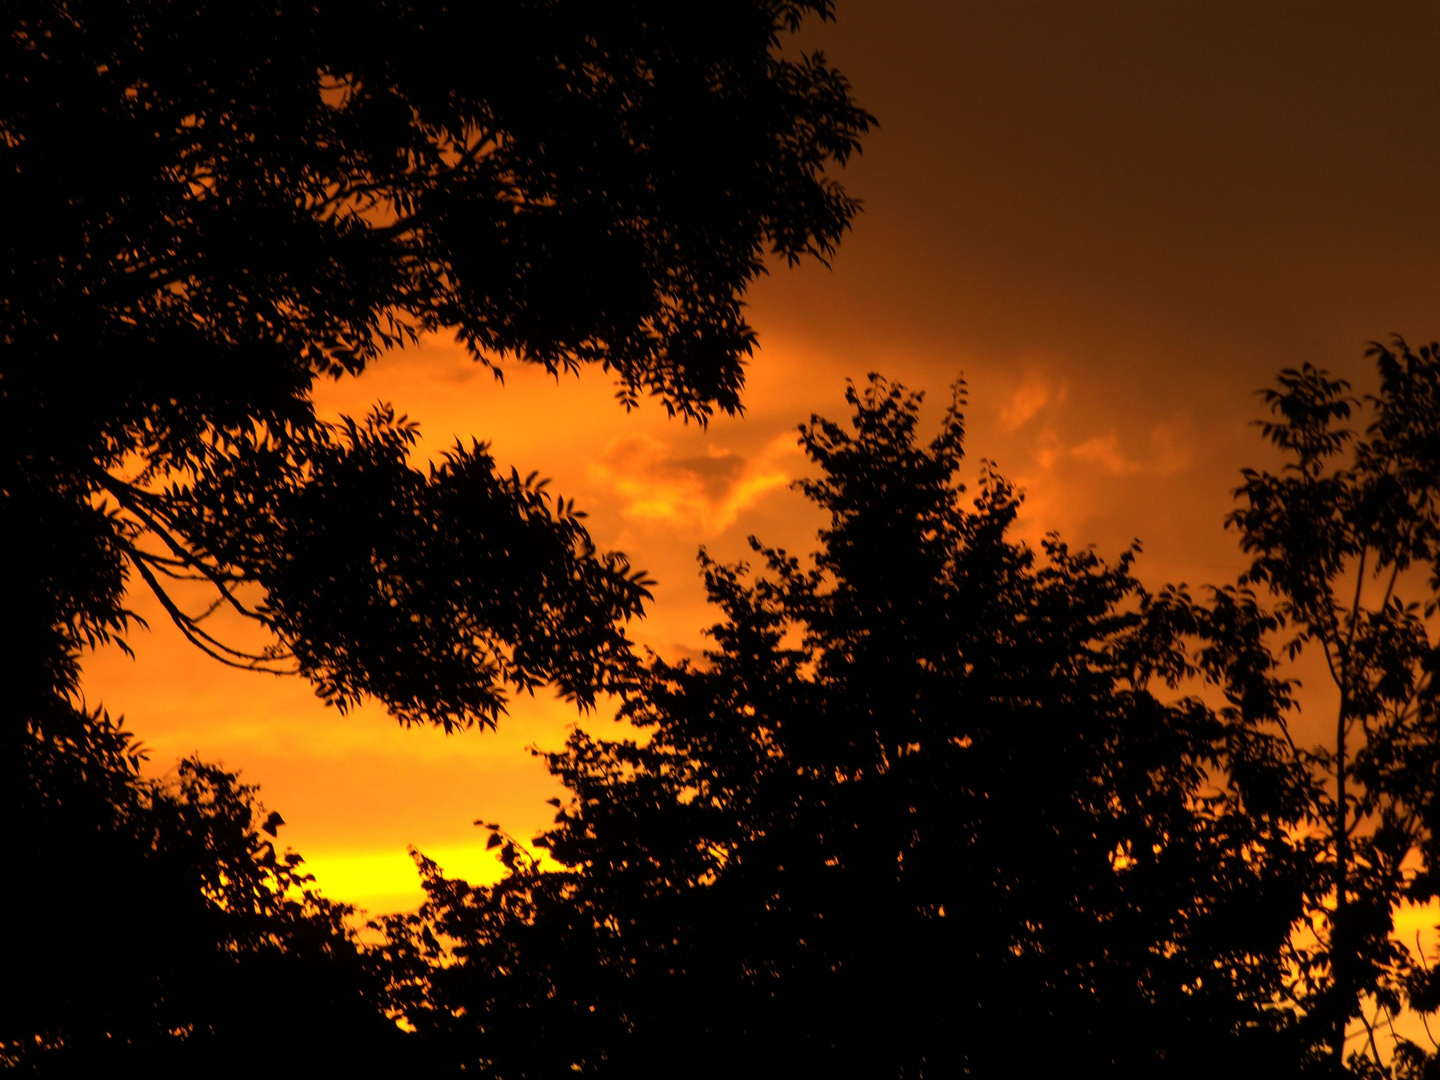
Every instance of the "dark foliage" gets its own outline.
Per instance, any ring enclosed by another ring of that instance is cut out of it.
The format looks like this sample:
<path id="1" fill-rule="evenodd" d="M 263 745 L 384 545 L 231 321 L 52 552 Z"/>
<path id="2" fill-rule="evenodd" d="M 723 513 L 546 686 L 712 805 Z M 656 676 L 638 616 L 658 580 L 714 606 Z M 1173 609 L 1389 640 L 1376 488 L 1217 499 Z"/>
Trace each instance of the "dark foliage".
<path id="1" fill-rule="evenodd" d="M 1321 872 L 1306 903 L 1314 938 L 1296 945 L 1291 993 L 1309 1017 L 1312 1042 L 1325 1048 L 1334 1069 L 1378 1070 L 1388 1057 L 1375 1036 L 1407 1002 L 1425 1012 L 1440 1004 L 1436 978 L 1394 934 L 1394 913 L 1402 900 L 1424 903 L 1440 896 L 1436 865 L 1440 770 L 1436 676 L 1440 657 L 1432 632 L 1440 590 L 1440 353 L 1435 344 L 1414 351 L 1398 338 L 1392 348 L 1374 345 L 1381 392 L 1362 401 L 1352 396 L 1346 383 L 1312 367 L 1285 371 L 1266 397 L 1272 416 L 1263 433 L 1285 456 L 1281 473 L 1248 470 L 1231 523 L 1254 562 L 1244 579 L 1269 594 L 1275 625 L 1286 633 L 1278 645 L 1291 657 L 1318 650 L 1339 696 L 1332 737 L 1324 746 L 1297 749 L 1296 758 L 1318 779 L 1308 816 L 1315 830 Z M 1402 1042 L 1397 1062 L 1419 1071 L 1426 1052 Z M 1367 422 L 1359 433 L 1349 423 L 1361 417 Z"/>
<path id="2" fill-rule="evenodd" d="M 140 752 L 127 732 L 103 714 L 57 712 L 36 723 L 23 751 L 27 782 L 6 789 L 8 879 L 0 898 L 0 917 L 8 929 L 0 1007 L 0 1065 L 42 1075 L 93 1076 L 128 1072 L 157 1075 L 337 1069 L 359 1075 L 405 1075 L 417 1047 L 408 1046 L 379 1008 L 383 983 L 344 924 L 350 910 L 319 897 L 298 856 L 275 848 L 280 816 L 262 812 L 251 789 L 223 770 L 187 759 L 170 779 L 148 780 L 139 777 Z"/>
<path id="3" fill-rule="evenodd" d="M 23 0 L 5 5 L 0 43 L 0 198 L 10 210 L 0 247 L 0 512 L 9 529 L 11 642 L 3 657 L 10 701 L 0 731 L 0 814 L 17 834 L 3 920 L 23 941 L 6 953 L 5 1053 L 33 1067 L 97 1076 L 130 1061 L 176 1073 L 227 1062 L 369 1075 L 384 1070 L 393 1024 L 371 1039 L 375 1005 L 334 906 L 296 896 L 300 873 L 254 832 L 250 793 L 228 773 L 192 762 L 171 786 L 140 781 L 128 734 L 81 703 L 82 650 L 123 636 L 134 621 L 125 594 L 138 576 L 192 643 L 225 664 L 303 674 L 336 706 L 374 696 L 405 723 L 494 724 L 510 694 L 549 683 L 586 705 L 629 657 L 623 622 L 640 612 L 648 583 L 619 556 L 597 553 L 572 506 L 492 461 L 483 444 L 458 445 L 427 470 L 408 461 L 415 429 L 385 405 L 366 418 L 320 423 L 310 401 L 316 379 L 358 373 L 385 349 L 448 332 L 480 363 L 536 362 L 556 372 L 595 363 L 613 373 L 626 406 L 648 392 L 688 419 L 736 411 L 752 337 L 741 302 L 767 254 L 788 261 L 831 253 L 857 206 L 823 171 L 844 162 L 871 121 L 821 55 L 785 57 L 780 43 L 807 16 L 830 17 L 828 0 L 763 0 L 714 6 L 545 0 L 175 4 L 162 0 Z M 275 643 L 250 649 L 217 634 L 205 618 L 221 606 L 255 620 Z M 185 610 L 177 579 L 212 589 L 212 608 Z M 310 1029 L 310 1045 L 272 1040 L 277 1028 Z"/>
<path id="4" fill-rule="evenodd" d="M 849 156 L 870 120 L 821 56 L 781 57 L 780 36 L 829 4 L 764 0 L 727 6 L 515 0 L 484 5 L 413 2 L 257 4 L 34 0 L 8 5 L 0 75 L 0 199 L 16 210 L 0 244 L 0 334 L 5 354 L 0 416 L 7 520 L 34 523 L 15 560 L 33 581 L 20 611 L 36 635 L 37 664 L 64 664 L 69 650 L 124 629 L 123 589 L 130 567 L 159 592 L 167 572 L 202 576 L 239 607 L 236 588 L 255 582 L 269 599 L 250 611 L 282 640 L 276 654 L 248 654 L 210 638 L 196 616 L 166 608 L 197 645 L 234 663 L 265 668 L 291 661 L 337 702 L 372 693 L 409 718 L 449 724 L 495 719 L 505 689 L 552 679 L 587 701 L 645 593 L 620 560 L 597 558 L 573 516 L 495 471 L 481 449 L 457 449 L 446 467 L 426 475 L 404 467 L 405 428 L 387 412 L 338 432 L 315 422 L 308 393 L 316 377 L 358 372 L 385 348 L 446 330 L 486 364 L 513 357 L 559 370 L 594 361 L 617 374 L 625 402 L 649 391 L 687 417 L 738 409 L 743 360 L 753 344 L 741 301 L 767 250 L 789 260 L 830 253 L 857 207 L 822 171 Z M 444 591 L 444 605 L 409 623 L 381 610 Z M 430 509 L 458 528 L 412 546 Z M 501 565 L 521 595 L 474 576 Z M 349 625 L 387 633 L 384 643 L 350 639 Z M 379 584 L 350 592 L 342 568 Z"/>
<path id="5" fill-rule="evenodd" d="M 918 398 L 877 380 L 852 394 L 852 429 L 817 418 L 801 435 L 821 474 L 802 489 L 831 516 L 812 566 L 754 542 L 766 575 L 704 561 L 707 589 L 723 616 L 703 664 L 652 662 L 624 708 L 640 737 L 614 741 L 579 734 L 549 764 L 573 795 L 542 842 L 568 869 L 543 874 L 497 831 L 511 875 L 494 889 L 472 889 L 421 861 L 429 901 L 417 916 L 391 921 L 392 1000 L 438 1052 L 495 1077 L 669 1075 L 680 1060 L 687 1074 L 916 1076 L 1285 1074 L 1300 1062 L 1281 955 L 1312 872 L 1311 854 L 1288 833 L 1308 801 L 1307 775 L 1289 762 L 1282 734 L 1241 709 L 1245 653 L 1229 644 L 1264 630 L 1254 602 L 1233 593 L 1202 609 L 1177 590 L 1150 596 L 1131 575 L 1132 552 L 1112 566 L 1050 538 L 1040 555 L 1007 538 L 1019 498 L 987 465 L 971 506 L 957 483 L 963 428 L 957 401 L 928 447 L 917 439 Z M 1215 711 L 1176 688 L 1203 677 L 1232 690 L 1232 705 Z"/>

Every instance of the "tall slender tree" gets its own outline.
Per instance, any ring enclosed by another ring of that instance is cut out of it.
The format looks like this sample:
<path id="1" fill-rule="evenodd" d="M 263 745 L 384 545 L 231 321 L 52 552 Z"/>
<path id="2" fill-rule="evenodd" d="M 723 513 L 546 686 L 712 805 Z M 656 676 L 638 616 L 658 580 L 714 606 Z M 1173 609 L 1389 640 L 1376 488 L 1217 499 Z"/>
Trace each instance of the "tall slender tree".
<path id="1" fill-rule="evenodd" d="M 1408 944 L 1395 938 L 1394 915 L 1401 901 L 1426 902 L 1440 895 L 1436 874 L 1436 796 L 1440 744 L 1435 677 L 1440 661 L 1434 622 L 1440 590 L 1440 350 L 1432 344 L 1415 351 L 1398 338 L 1392 347 L 1372 346 L 1379 377 L 1378 394 L 1356 399 L 1347 383 L 1311 366 L 1285 371 L 1266 396 L 1272 415 L 1263 432 L 1286 458 L 1281 472 L 1247 470 L 1231 520 L 1253 562 L 1243 581 L 1268 593 L 1291 660 L 1309 649 L 1319 653 L 1336 694 L 1333 734 L 1325 744 L 1297 749 L 1297 757 L 1321 779 L 1312 808 L 1324 871 L 1309 899 L 1308 942 L 1296 944 L 1294 994 L 1302 1002 L 1337 1072 L 1353 1057 L 1358 1068 L 1390 1061 L 1377 1043 L 1375 1027 L 1400 1011 L 1409 987 L 1413 1004 L 1430 1011 L 1438 1002 L 1434 979 L 1415 966 Z M 1401 1063 L 1424 1056 L 1418 1047 L 1401 1045 Z"/>

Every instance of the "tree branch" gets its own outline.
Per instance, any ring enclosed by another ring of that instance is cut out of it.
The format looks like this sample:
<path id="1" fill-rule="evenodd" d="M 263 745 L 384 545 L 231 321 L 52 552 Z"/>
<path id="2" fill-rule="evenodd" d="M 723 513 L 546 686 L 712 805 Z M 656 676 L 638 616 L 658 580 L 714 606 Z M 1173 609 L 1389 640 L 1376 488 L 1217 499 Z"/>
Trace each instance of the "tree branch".
<path id="1" fill-rule="evenodd" d="M 231 607 L 244 617 L 269 625 L 265 618 L 245 605 L 234 596 L 229 587 L 230 583 L 241 583 L 250 580 L 241 574 L 234 574 L 208 564 L 184 546 L 171 535 L 168 524 L 146 510 L 140 504 L 146 493 L 102 471 L 101 485 L 119 500 L 121 505 L 141 519 L 147 528 L 162 540 L 176 556 L 176 563 L 188 566 L 198 571 L 216 588 Z M 144 557 L 139 549 L 127 544 L 128 551 L 136 561 Z"/>
<path id="2" fill-rule="evenodd" d="M 294 659 L 294 654 L 286 647 L 282 653 L 275 655 L 252 654 L 228 646 L 199 628 L 194 620 L 181 611 L 163 588 L 144 562 L 132 557 L 131 561 L 164 608 L 172 621 L 187 639 L 208 656 L 230 667 L 279 675 L 299 673 L 298 665 L 294 669 L 265 666 L 287 659 Z"/>

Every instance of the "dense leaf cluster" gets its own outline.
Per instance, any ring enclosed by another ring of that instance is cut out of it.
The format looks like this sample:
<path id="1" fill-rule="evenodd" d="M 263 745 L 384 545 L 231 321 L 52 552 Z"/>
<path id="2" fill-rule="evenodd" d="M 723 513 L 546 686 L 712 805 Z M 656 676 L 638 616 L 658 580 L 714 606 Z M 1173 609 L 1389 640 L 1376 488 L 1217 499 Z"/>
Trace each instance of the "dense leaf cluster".
<path id="1" fill-rule="evenodd" d="M 207 578 L 223 593 L 240 582 L 263 585 L 270 604 L 253 612 L 282 641 L 277 655 L 231 653 L 174 603 L 166 610 L 197 643 L 246 666 L 291 658 L 337 702 L 372 693 L 411 718 L 458 725 L 497 716 L 507 684 L 524 688 L 552 678 L 586 698 L 644 595 L 616 560 L 599 559 L 571 514 L 538 506 L 534 490 L 491 474 L 483 452 L 459 450 L 434 474 L 404 470 L 406 433 L 387 413 L 337 430 L 316 422 L 309 395 L 315 378 L 357 373 L 385 349 L 430 333 L 453 333 L 476 360 L 493 366 L 510 357 L 558 370 L 594 362 L 616 373 L 625 403 L 648 391 L 688 418 L 738 410 L 743 361 L 753 347 L 741 300 L 768 253 L 789 260 L 833 250 L 857 205 L 823 170 L 848 158 L 871 121 L 821 55 L 785 55 L 780 40 L 808 14 L 829 17 L 829 3 L 768 0 L 711 8 L 640 0 L 617 4 L 532 0 L 479 5 L 424 0 L 258 4 L 30 0 L 6 6 L 0 57 L 0 199 L 17 210 L 0 240 L 0 430 L 7 518 L 37 523 L 16 554 L 34 581 L 21 600 L 25 623 L 59 640 L 36 641 L 32 667 L 125 628 L 124 581 L 132 569 L 162 593 L 167 570 Z M 414 598 L 419 558 L 436 557 L 432 585 L 449 586 L 451 611 L 426 613 L 383 646 L 336 639 L 315 554 L 329 550 L 350 570 L 368 543 L 372 575 Z M 405 561 L 394 556 L 431 509 L 458 527 Z M 467 582 L 455 559 L 525 581 L 515 604 L 493 602 L 498 583 Z M 455 520 L 472 500 L 495 510 L 494 532 Z M 354 521 L 328 500 L 339 486 L 359 499 Z M 517 527 L 537 541 L 533 567 L 510 542 Z M 414 696 L 433 676 L 456 682 L 439 700 Z"/>
<path id="2" fill-rule="evenodd" d="M 846 160 L 872 121 L 825 58 L 783 49 L 803 18 L 831 16 L 829 0 L 752 0 L 722 6 L 568 0 L 179 3 L 172 0 L 17 0 L 0 13 L 0 194 L 9 216 L 0 238 L 0 519 L 6 523 L 12 636 L 3 660 L 10 703 L 0 723 L 0 816 L 16 834 L 0 917 L 19 945 L 7 946 L 0 1058 L 71 1075 L 105 1075 L 126 1064 L 172 1076 L 217 1069 L 409 1074 L 416 1064 L 388 1065 L 395 1037 L 337 909 L 308 894 L 302 872 L 255 832 L 251 793 L 228 772 L 191 762 L 172 784 L 143 781 L 130 737 L 79 693 L 84 649 L 123 637 L 135 621 L 126 590 L 143 581 L 189 641 L 225 664 L 302 674 L 340 708 L 372 696 L 405 723 L 494 724 L 511 694 L 551 684 L 585 706 L 629 663 L 624 623 L 641 611 L 648 583 L 618 555 L 597 552 L 572 504 L 493 462 L 483 443 L 455 446 L 429 466 L 411 461 L 415 428 L 389 408 L 325 423 L 311 404 L 316 379 L 357 374 L 386 350 L 431 334 L 453 336 L 478 363 L 535 362 L 557 373 L 593 363 L 613 373 L 625 406 L 647 393 L 687 419 L 736 410 L 753 335 L 743 316 L 743 295 L 766 261 L 828 256 L 858 207 L 825 170 Z M 258 623 L 259 646 L 220 631 L 217 609 Z"/>
<path id="3" fill-rule="evenodd" d="M 264 813 L 250 788 L 227 771 L 188 759 L 162 780 L 139 775 L 141 751 L 127 731 L 105 714 L 57 711 L 40 720 L 23 749 L 21 777 L 7 771 L 3 805 L 10 828 L 6 852 L 12 873 L 0 895 L 0 917 L 8 928 L 0 1006 L 0 1066 L 49 1076 L 92 1076 L 131 1071 L 155 1075 L 337 1069 L 402 1074 L 422 1048 L 407 1045 L 381 1011 L 384 976 L 364 954 L 346 922 L 353 912 L 320 896 L 298 855 L 275 847 L 280 815 Z"/>
<path id="4" fill-rule="evenodd" d="M 1286 464 L 1246 473 L 1230 523 L 1253 562 L 1237 584 L 1204 595 L 1140 585 L 1130 550 L 1112 564 L 1050 536 L 1037 551 L 1011 538 L 1019 495 L 989 466 L 963 491 L 961 394 L 925 443 L 917 398 L 878 379 L 850 393 L 850 424 L 812 418 L 800 438 L 818 474 L 799 487 L 830 519 L 809 562 L 752 541 L 761 570 L 701 560 L 718 621 L 701 662 L 635 661 L 624 631 L 650 584 L 618 555 L 597 552 L 573 507 L 471 443 L 417 468 L 414 426 L 388 406 L 328 424 L 311 407 L 316 379 L 359 373 L 386 349 L 449 333 L 478 361 L 610 370 L 627 407 L 648 392 L 686 419 L 736 411 L 752 337 L 742 299 L 766 261 L 829 256 L 858 206 L 824 171 L 847 160 L 872 122 L 822 56 L 786 53 L 785 37 L 829 0 L 746 0 L 721 7 L 661 2 L 370 0 L 243 4 L 141 0 L 19 0 L 6 6 L 0 49 L 0 194 L 12 215 L 0 243 L 0 495 L 11 555 L 10 707 L 0 728 L 0 815 L 11 827 L 0 1064 L 54 1074 L 322 1071 L 338 1074 L 1000 1076 L 1020 1075 L 1437 1077 L 1440 1057 L 1390 1028 L 1399 1015 L 1440 1006 L 1440 972 L 1395 935 L 1398 906 L 1440 898 L 1440 645 L 1440 347 L 1375 346 L 1380 390 L 1367 399 L 1311 366 L 1281 373 L 1263 430 Z M 563 867 L 549 872 L 497 824 L 489 827 L 508 877 L 476 889 L 419 856 L 428 902 L 365 949 L 275 834 L 281 824 L 230 771 L 194 761 L 147 780 L 132 736 L 79 694 L 82 649 L 126 633 L 133 574 L 195 645 L 223 663 L 304 674 L 337 707 L 376 697 L 404 723 L 494 724 L 511 694 L 553 685 L 585 707 L 616 691 L 631 738 L 579 733 L 548 761 L 571 795 L 538 843 Z M 1299 700 L 1288 662 L 1318 651 L 1338 696 L 1333 738 L 1311 748 L 1291 737 Z M 206 620 L 220 608 L 256 621 L 273 644 L 242 648 Z M 214 605 L 189 611 L 173 582 L 199 582 Z"/>
<path id="5" fill-rule="evenodd" d="M 918 440 L 919 398 L 875 380 L 851 396 L 851 428 L 816 418 L 801 434 L 819 476 L 801 487 L 831 517 L 811 566 L 753 541 L 764 575 L 703 560 L 708 591 L 722 615 L 703 663 L 651 661 L 624 708 L 640 737 L 614 740 L 578 733 L 549 763 L 573 796 L 540 842 L 568 869 L 545 873 L 504 843 L 513 874 L 493 889 L 472 889 L 421 861 L 429 901 L 418 915 L 390 921 L 393 1001 L 422 1036 L 461 1065 L 499 1077 L 663 1075 L 679 1059 L 696 1075 L 811 1073 L 862 1076 L 1039 1075 L 1075 1071 L 1134 1076 L 1297 1071 L 1308 1055 L 1295 1002 L 1287 1000 L 1286 945 L 1315 879 L 1314 850 L 1295 830 L 1313 790 L 1274 719 L 1244 709 L 1250 642 L 1268 625 L 1252 597 L 1231 592 L 1202 607 L 1177 590 L 1150 595 L 1131 574 L 1132 552 L 1110 566 L 1051 537 L 1040 554 L 1008 537 L 1019 498 L 987 465 L 971 501 L 958 482 L 964 428 L 956 400 L 930 444 Z M 1184 690 L 1204 680 L 1231 691 L 1233 704 L 1215 709 Z"/>

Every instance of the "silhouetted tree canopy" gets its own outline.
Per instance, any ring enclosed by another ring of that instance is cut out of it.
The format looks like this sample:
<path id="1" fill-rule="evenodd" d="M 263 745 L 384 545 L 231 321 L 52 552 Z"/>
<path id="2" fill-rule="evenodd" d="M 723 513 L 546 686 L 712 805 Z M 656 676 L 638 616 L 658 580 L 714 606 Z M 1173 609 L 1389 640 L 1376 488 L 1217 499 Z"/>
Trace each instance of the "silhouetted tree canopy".
<path id="1" fill-rule="evenodd" d="M 919 398 L 876 379 L 851 393 L 850 427 L 815 418 L 801 436 L 819 475 L 800 486 L 831 518 L 811 564 L 753 541 L 764 575 L 703 560 L 708 593 L 722 615 L 703 663 L 652 661 L 624 707 L 639 737 L 614 740 L 579 733 L 549 763 L 572 797 L 539 840 L 567 869 L 546 874 L 494 826 L 511 875 L 495 888 L 472 889 L 421 859 L 428 902 L 417 915 L 390 921 L 393 1002 L 437 1052 L 493 1077 L 692 1075 L 998 1076 L 1283 1074 L 1297 1069 L 1302 1050 L 1283 996 L 1284 949 L 1313 871 L 1311 852 L 1292 835 L 1308 803 L 1308 774 L 1290 761 L 1281 730 L 1233 705 L 1214 709 L 1182 691 L 1199 680 L 1238 688 L 1244 651 L 1230 645 L 1263 625 L 1255 605 L 1236 593 L 1203 607 L 1176 589 L 1152 596 L 1131 574 L 1133 551 L 1112 565 L 1050 537 L 1039 553 L 1008 537 L 1020 499 L 987 464 L 971 500 L 958 481 L 964 430 L 957 399 L 931 443 L 919 440 Z"/>
<path id="2" fill-rule="evenodd" d="M 296 854 L 277 850 L 274 839 L 283 820 L 260 809 L 253 790 L 222 769 L 187 759 L 171 775 L 154 781 L 139 776 L 140 751 L 129 734 L 103 713 L 55 713 L 36 723 L 37 733 L 23 747 L 28 782 L 7 790 L 7 875 L 0 901 L 6 932 L 3 988 L 0 992 L 0 1067 L 58 1076 L 298 1073 L 320 1068 L 367 1075 L 401 1075 L 419 1059 L 380 1009 L 381 975 L 365 957 L 345 921 L 351 909 L 320 897 Z"/>
<path id="3" fill-rule="evenodd" d="M 470 441 L 417 468 L 415 426 L 390 406 L 324 423 L 311 405 L 316 379 L 358 374 L 387 349 L 448 333 L 478 362 L 609 371 L 627 408 L 647 394 L 690 421 L 737 410 L 752 339 L 742 301 L 766 263 L 830 256 L 858 206 L 830 177 L 873 123 L 827 60 L 786 47 L 805 17 L 831 17 L 829 0 L 730 3 L 383 0 L 181 5 L 153 0 L 19 0 L 6 6 L 0 69 L 0 192 L 10 216 L 0 242 L 0 492 L 11 552 L 10 703 L 0 736 L 0 813 L 9 828 L 0 1065 L 56 1075 L 239 1072 L 494 1076 L 1274 1076 L 1437 1077 L 1440 1055 L 1376 1031 L 1402 1011 L 1440 1007 L 1440 972 L 1396 936 L 1398 906 L 1440 899 L 1440 645 L 1440 347 L 1374 346 L 1380 390 L 1366 399 L 1312 366 L 1281 373 L 1263 430 L 1285 465 L 1246 472 L 1230 522 L 1252 564 L 1238 582 L 1195 599 L 1182 586 L 1150 592 L 1135 577 L 1136 548 L 1111 563 L 1050 536 L 1036 550 L 1012 537 L 1020 496 L 988 463 L 964 491 L 962 394 L 923 441 L 919 397 L 878 379 L 849 393 L 849 425 L 813 417 L 800 436 L 817 475 L 798 486 L 829 518 L 809 561 L 751 540 L 759 568 L 701 560 L 717 623 L 701 662 L 635 661 L 623 624 L 642 610 L 648 582 L 619 555 L 597 551 L 574 507 Z M 563 868 L 548 872 L 496 823 L 487 827 L 509 876 L 476 889 L 418 856 L 428 902 L 367 949 L 275 835 L 282 823 L 232 771 L 188 759 L 163 779 L 144 778 L 134 738 L 79 692 L 83 648 L 125 635 L 137 578 L 196 647 L 225 664 L 305 675 L 333 705 L 380 699 L 402 723 L 494 724 L 511 694 L 551 684 L 584 706 L 615 690 L 631 737 L 578 733 L 547 761 L 570 794 L 539 843 Z M 1318 650 L 1339 694 L 1331 741 L 1297 746 L 1294 658 Z M 261 626 L 275 643 L 249 648 L 211 628 L 222 607 Z M 186 609 L 184 580 L 207 588 L 213 608 Z"/>
<path id="4" fill-rule="evenodd" d="M 371 693 L 406 719 L 451 724 L 494 719 L 505 691 L 549 680 L 588 702 L 645 591 L 618 557 L 598 557 L 571 513 L 496 470 L 481 446 L 459 447 L 428 474 L 405 465 L 406 426 L 386 411 L 337 429 L 318 423 L 309 400 L 314 379 L 359 372 L 384 349 L 432 332 L 452 333 L 478 361 L 527 360 L 558 370 L 594 362 L 615 373 L 627 403 L 648 391 L 687 417 L 738 409 L 743 360 L 753 345 L 741 301 L 768 251 L 785 260 L 830 253 L 857 207 L 823 169 L 846 160 L 871 120 L 821 55 L 783 54 L 780 39 L 807 15 L 830 16 L 829 3 L 763 0 L 724 6 L 519 0 L 479 5 L 432 2 L 257 4 L 36 0 L 8 5 L 0 78 L 0 199 L 16 210 L 1 242 L 5 371 L 1 401 L 7 519 L 33 523 L 14 560 L 33 584 L 21 601 L 35 668 L 125 628 L 124 588 L 131 569 L 164 597 L 167 574 L 198 575 L 277 634 L 278 651 L 251 654 L 210 636 L 193 613 L 166 609 L 197 645 L 230 662 L 269 669 L 292 664 L 337 703 Z"/>
<path id="5" fill-rule="evenodd" d="M 483 443 L 459 444 L 425 469 L 408 460 L 416 429 L 386 405 L 363 417 L 323 423 L 311 404 L 316 379 L 357 374 L 387 348 L 451 333 L 478 363 L 535 362 L 557 373 L 593 363 L 611 372 L 627 407 L 647 393 L 688 419 L 739 410 L 744 361 L 754 344 L 742 298 L 769 258 L 827 257 L 857 208 L 824 170 L 847 160 L 871 121 L 825 58 L 782 48 L 804 17 L 830 17 L 829 0 L 761 0 L 720 6 L 551 0 L 174 4 L 163 0 L 22 0 L 5 6 L 0 51 L 0 191 L 9 219 L 0 237 L 0 503 L 8 530 L 12 644 L 4 654 L 10 701 L 0 738 L 0 816 L 22 835 L 11 856 L 25 882 L 0 889 L 0 925 L 31 938 L 5 954 L 6 989 L 28 997 L 1 1020 L 0 1052 L 34 1066 L 95 1076 L 128 1059 L 177 1073 L 264 1053 L 282 1074 L 315 1064 L 266 1041 L 264 1016 L 325 1031 L 315 1046 L 341 1046 L 326 1068 L 372 1075 L 387 1059 L 363 1028 L 378 1017 L 360 974 L 332 994 L 323 981 L 357 959 L 333 906 L 296 896 L 300 877 L 254 831 L 249 791 L 228 772 L 192 762 L 172 785 L 142 782 L 128 735 L 80 696 L 82 650 L 122 636 L 133 621 L 126 590 L 143 581 L 191 643 L 225 664 L 302 674 L 341 708 L 373 696 L 405 723 L 494 724 L 509 694 L 550 683 L 585 705 L 630 661 L 623 623 L 641 611 L 648 583 L 618 555 L 597 552 L 572 505 L 492 461 Z M 248 647 L 205 620 L 218 607 L 249 617 L 274 644 Z M 175 581 L 200 582 L 215 604 L 187 609 Z"/>
<path id="6" fill-rule="evenodd" d="M 1440 711 L 1435 682 L 1440 656 L 1432 630 L 1440 596 L 1440 347 L 1430 345 L 1415 351 L 1398 338 L 1392 347 L 1372 346 L 1379 374 L 1379 393 L 1359 400 L 1346 382 L 1313 367 L 1286 370 L 1265 397 L 1272 413 L 1262 430 L 1284 456 L 1282 471 L 1247 470 L 1231 522 L 1252 562 L 1243 580 L 1265 593 L 1278 631 L 1269 647 L 1293 657 L 1307 650 L 1319 651 L 1338 697 L 1332 738 L 1320 746 L 1297 748 L 1295 758 L 1316 778 L 1310 811 L 1321 870 L 1305 899 L 1312 933 L 1295 944 L 1288 991 L 1307 1015 L 1309 1040 L 1328 1055 L 1331 1069 L 1378 1070 L 1390 1055 L 1380 1050 L 1390 1021 L 1407 1004 L 1428 1013 L 1440 1005 L 1440 978 L 1395 932 L 1395 915 L 1401 901 L 1425 903 L 1440 897 L 1437 857 L 1440 853 Z M 1402 1039 L 1395 1058 L 1404 1075 L 1435 1075 L 1434 1051 Z M 1269 699 L 1284 705 L 1288 687 Z"/>

